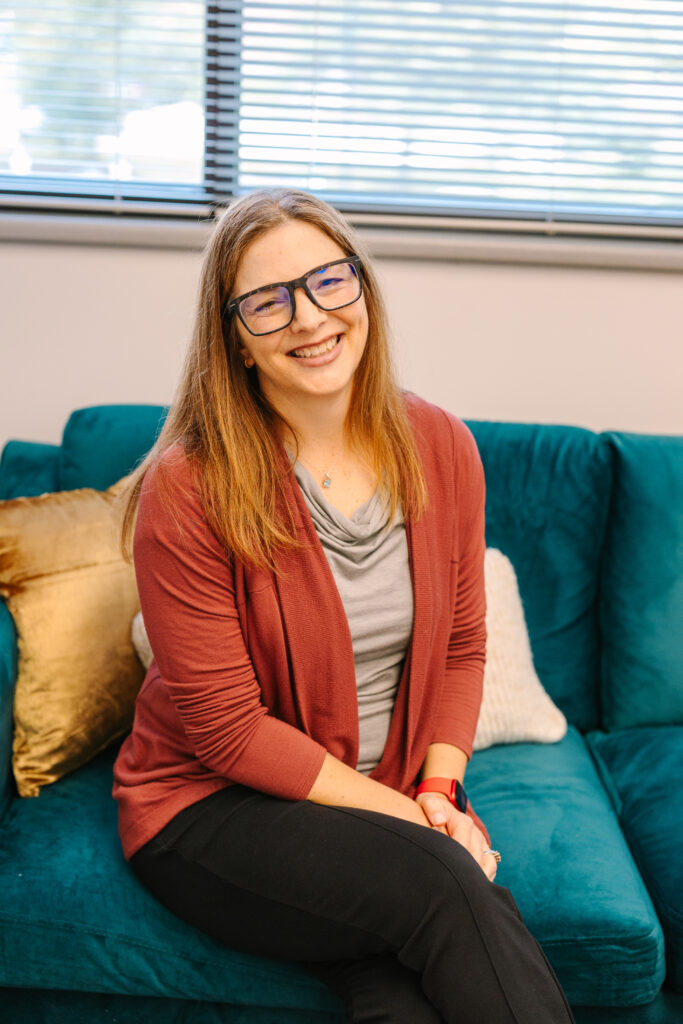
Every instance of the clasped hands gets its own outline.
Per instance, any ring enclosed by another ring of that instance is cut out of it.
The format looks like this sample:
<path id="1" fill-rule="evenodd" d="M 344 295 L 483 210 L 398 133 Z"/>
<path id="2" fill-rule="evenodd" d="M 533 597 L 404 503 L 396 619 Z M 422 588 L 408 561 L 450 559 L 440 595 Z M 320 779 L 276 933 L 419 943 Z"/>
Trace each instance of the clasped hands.
<path id="1" fill-rule="evenodd" d="M 469 816 L 455 808 L 444 794 L 426 792 L 418 795 L 415 800 L 421 808 L 430 826 L 454 839 L 466 849 L 480 866 L 490 881 L 494 880 L 498 867 L 495 857 L 482 852 L 490 847 L 481 831 Z"/>

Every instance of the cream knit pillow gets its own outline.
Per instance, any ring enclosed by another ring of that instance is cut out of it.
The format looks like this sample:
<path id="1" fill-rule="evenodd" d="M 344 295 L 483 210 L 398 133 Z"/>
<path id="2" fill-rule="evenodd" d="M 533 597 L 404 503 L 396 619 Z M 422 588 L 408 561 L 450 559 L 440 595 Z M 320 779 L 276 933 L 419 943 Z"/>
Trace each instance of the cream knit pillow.
<path id="1" fill-rule="evenodd" d="M 495 744 L 521 742 L 557 742 L 565 735 L 567 727 L 565 716 L 553 703 L 535 673 L 523 609 L 514 569 L 509 559 L 497 549 L 487 549 L 485 557 L 485 581 L 487 605 L 486 621 L 488 636 L 482 703 L 474 743 L 475 751 Z M 133 645 L 142 664 L 147 669 L 153 657 L 140 611 L 133 620 L 132 631 Z"/>
<path id="2" fill-rule="evenodd" d="M 483 749 L 496 744 L 522 742 L 558 742 L 567 732 L 566 718 L 549 697 L 536 674 L 514 567 L 508 558 L 497 549 L 487 548 L 485 556 L 485 582 L 487 605 L 486 621 L 488 637 L 482 701 L 473 750 Z"/>
<path id="3" fill-rule="evenodd" d="M 146 671 L 153 660 L 153 655 L 142 616 L 142 612 L 140 611 L 133 617 L 131 634 L 133 645 L 139 660 Z"/>

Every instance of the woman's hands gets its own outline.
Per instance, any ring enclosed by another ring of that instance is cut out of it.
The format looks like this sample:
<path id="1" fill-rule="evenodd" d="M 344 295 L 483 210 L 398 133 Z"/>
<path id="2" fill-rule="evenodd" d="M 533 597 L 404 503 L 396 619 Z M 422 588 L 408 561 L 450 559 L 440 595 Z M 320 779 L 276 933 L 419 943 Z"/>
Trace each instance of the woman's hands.
<path id="1" fill-rule="evenodd" d="M 477 824 L 478 818 L 472 819 L 473 809 L 469 808 L 471 814 L 463 814 L 452 806 L 444 794 L 426 791 L 413 799 L 361 773 L 340 761 L 328 752 L 319 773 L 307 797 L 311 802 L 329 805 L 362 808 L 390 815 L 419 824 L 423 827 L 431 827 L 458 841 L 478 863 L 491 882 L 497 871 L 496 859 L 490 854 L 484 855 L 483 851 L 489 847 L 488 837 Z"/>
<path id="2" fill-rule="evenodd" d="M 489 844 L 481 831 L 468 815 L 455 808 L 444 794 L 426 792 L 418 795 L 415 800 L 421 808 L 430 826 L 454 839 L 467 849 L 480 866 L 491 882 L 494 880 L 498 866 L 495 858 L 490 854 L 484 854 L 483 851 L 489 848 Z"/>

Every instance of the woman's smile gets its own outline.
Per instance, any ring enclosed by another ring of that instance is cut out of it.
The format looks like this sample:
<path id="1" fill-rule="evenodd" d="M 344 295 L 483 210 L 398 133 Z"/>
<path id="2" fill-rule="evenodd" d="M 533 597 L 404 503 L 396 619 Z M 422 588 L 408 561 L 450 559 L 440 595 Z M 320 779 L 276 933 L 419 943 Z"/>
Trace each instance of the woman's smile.
<path id="1" fill-rule="evenodd" d="M 345 334 L 340 333 L 331 338 L 311 345 L 304 345 L 289 351 L 288 355 L 296 358 L 309 367 L 323 365 L 333 362 L 339 354 Z"/>

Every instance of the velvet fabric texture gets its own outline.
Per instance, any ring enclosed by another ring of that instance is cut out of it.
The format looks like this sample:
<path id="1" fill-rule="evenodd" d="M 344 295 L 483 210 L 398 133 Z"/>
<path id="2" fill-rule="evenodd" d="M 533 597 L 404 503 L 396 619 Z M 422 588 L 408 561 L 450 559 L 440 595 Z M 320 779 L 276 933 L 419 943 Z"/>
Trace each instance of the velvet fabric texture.
<path id="1" fill-rule="evenodd" d="M 603 636 L 602 674 L 603 727 L 608 730 L 677 723 L 683 725 L 683 481 L 683 438 L 613 433 L 608 435 L 614 455 L 614 491 L 606 543 L 600 616 Z"/>
<path id="2" fill-rule="evenodd" d="M 39 800 L 13 800 L 0 831 L 0 984 L 17 987 L 58 988 L 228 1002 L 240 1006 L 264 1006 L 332 1010 L 338 1005 L 329 992 L 300 966 L 250 956 L 223 947 L 170 914 L 142 888 L 121 856 L 116 827 L 116 806 L 109 796 L 115 745 L 77 771 L 44 790 Z M 468 789 L 488 822 L 503 857 L 496 881 L 512 890 L 528 928 L 539 939 L 572 1004 L 620 1005 L 651 1000 L 662 982 L 664 967 L 663 936 L 582 738 L 571 727 L 565 739 L 554 745 L 523 744 L 493 747 L 476 755 L 468 769 Z"/>
<path id="3" fill-rule="evenodd" d="M 109 405 L 91 407 L 73 412 L 66 424 L 59 453 L 58 479 L 60 490 L 88 487 L 103 490 L 132 471 L 150 449 L 163 425 L 167 411 L 166 407 L 150 405 Z"/>
<path id="4" fill-rule="evenodd" d="M 608 734 L 601 732 L 590 733 L 588 741 L 606 787 L 611 795 L 619 820 L 636 862 L 651 895 L 664 931 L 668 966 L 667 981 L 676 992 L 683 993 L 683 860 L 680 849 L 680 838 L 683 834 L 683 801 L 679 798 L 683 784 L 683 729 L 673 726 L 625 730 Z"/>
<path id="5" fill-rule="evenodd" d="M 467 770 L 467 786 L 498 850 L 503 854 L 495 882 L 511 889 L 526 925 L 543 947 L 572 1005 L 620 1006 L 652 1001 L 663 982 L 665 972 L 664 937 L 654 909 L 582 736 L 570 725 L 566 736 L 560 743 L 499 745 L 476 753 Z"/>
<path id="6" fill-rule="evenodd" d="M 466 421 L 474 434 L 484 465 L 487 487 L 486 516 L 486 544 L 506 553 L 514 565 L 522 597 L 536 671 L 547 692 L 573 725 L 583 731 L 599 727 L 598 685 L 599 673 L 599 639 L 597 625 L 597 602 L 599 567 L 611 489 L 611 461 L 609 444 L 602 436 L 574 427 Z"/>
<path id="7" fill-rule="evenodd" d="M 113 508 L 116 486 L 103 493 L 88 488 L 5 501 L 0 506 L 0 594 L 6 599 L 18 633 L 19 664 L 14 703 L 13 769 L 20 796 L 37 796 L 41 787 L 72 771 L 131 726 L 134 700 L 143 675 L 133 651 L 129 631 L 130 620 L 139 607 L 133 567 L 124 561 L 118 549 L 117 518 Z"/>
<path id="8" fill-rule="evenodd" d="M 10 441 L 4 447 L 0 461 L 0 501 L 23 496 L 31 496 L 59 490 L 57 480 L 58 474 L 59 446 L 32 442 Z"/>
<path id="9" fill-rule="evenodd" d="M 4 817 L 0 837 L 0 985 L 99 992 L 216 1001 L 242 1006 L 334 1011 L 340 1006 L 322 983 L 302 967 L 245 955 L 220 945 L 168 912 L 140 885 L 122 857 L 118 838 L 116 806 L 110 795 L 113 758 L 117 749 L 114 745 L 80 769 L 44 790 L 38 800 L 14 800 Z"/>

